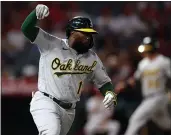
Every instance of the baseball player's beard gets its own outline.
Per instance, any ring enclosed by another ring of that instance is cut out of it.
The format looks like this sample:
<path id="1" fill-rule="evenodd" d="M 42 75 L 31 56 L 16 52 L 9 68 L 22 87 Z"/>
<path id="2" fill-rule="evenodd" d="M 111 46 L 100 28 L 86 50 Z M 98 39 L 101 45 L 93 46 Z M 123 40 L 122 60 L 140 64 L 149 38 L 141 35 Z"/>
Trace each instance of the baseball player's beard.
<path id="1" fill-rule="evenodd" d="M 73 42 L 72 48 L 78 52 L 80 54 L 82 54 L 88 52 L 88 50 L 92 48 L 93 46 L 93 45 L 91 42 L 89 45 L 82 43 L 84 42 L 78 41 L 74 43 Z"/>

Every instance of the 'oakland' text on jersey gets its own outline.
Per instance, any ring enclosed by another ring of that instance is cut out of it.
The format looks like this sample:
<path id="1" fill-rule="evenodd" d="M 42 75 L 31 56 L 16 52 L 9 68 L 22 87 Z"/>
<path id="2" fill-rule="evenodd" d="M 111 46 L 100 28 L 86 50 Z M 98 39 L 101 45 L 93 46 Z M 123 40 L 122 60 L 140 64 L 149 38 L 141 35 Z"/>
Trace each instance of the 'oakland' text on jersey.
<path id="1" fill-rule="evenodd" d="M 61 39 L 57 37 L 51 35 L 47 33 L 41 29 L 39 29 L 39 32 L 34 42 L 38 47 L 41 54 L 39 64 L 39 70 L 38 89 L 43 92 L 45 92 L 49 94 L 62 101 L 66 101 L 75 103 L 75 102 L 79 100 L 82 87 L 84 86 L 85 81 L 90 80 L 94 82 L 94 83 L 97 87 L 98 88 L 102 87 L 106 83 L 111 81 L 105 71 L 102 63 L 96 54 L 96 53 L 91 50 L 84 54 L 77 54 L 77 52 L 73 49 L 69 47 L 67 39 Z"/>

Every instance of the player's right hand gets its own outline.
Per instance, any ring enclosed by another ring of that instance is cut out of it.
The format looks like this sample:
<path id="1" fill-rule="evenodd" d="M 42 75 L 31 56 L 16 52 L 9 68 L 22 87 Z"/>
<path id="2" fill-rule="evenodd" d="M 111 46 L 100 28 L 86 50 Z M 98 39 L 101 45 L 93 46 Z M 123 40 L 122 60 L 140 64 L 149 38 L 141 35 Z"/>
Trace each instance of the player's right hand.
<path id="1" fill-rule="evenodd" d="M 49 9 L 46 5 L 40 4 L 39 3 L 36 7 L 36 13 L 37 19 L 41 20 L 42 19 L 43 19 L 49 15 Z"/>

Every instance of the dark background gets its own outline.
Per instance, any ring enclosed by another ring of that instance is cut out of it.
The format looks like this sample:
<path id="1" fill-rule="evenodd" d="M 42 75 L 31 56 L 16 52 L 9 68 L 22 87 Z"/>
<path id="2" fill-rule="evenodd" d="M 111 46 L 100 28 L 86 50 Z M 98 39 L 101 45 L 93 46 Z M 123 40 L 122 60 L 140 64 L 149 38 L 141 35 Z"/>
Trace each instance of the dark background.
<path id="1" fill-rule="evenodd" d="M 37 4 L 42 3 L 46 4 L 50 10 L 50 15 L 44 20 L 39 23 L 40 27 L 53 34 L 60 37 L 65 37 L 65 26 L 68 20 L 74 16 L 81 15 L 91 17 L 95 27 L 100 34 L 95 37 L 95 45 L 94 49 L 101 59 L 105 66 L 110 77 L 114 85 L 129 78 L 133 73 L 137 67 L 137 63 L 141 60 L 141 56 L 137 51 L 137 47 L 141 42 L 142 38 L 145 36 L 152 35 L 157 37 L 160 43 L 160 47 L 159 52 L 171 58 L 171 2 L 1 2 L 1 37 L 2 41 L 1 52 L 1 61 L 2 71 L 1 75 L 2 81 L 2 95 L 1 99 L 2 103 L 1 109 L 2 113 L 2 119 L 1 123 L 2 127 L 2 135 L 37 135 L 38 133 L 29 111 L 29 104 L 31 100 L 31 92 L 37 88 L 37 82 L 38 64 L 40 55 L 36 46 L 32 45 L 22 34 L 20 28 L 27 15 L 35 8 Z M 118 96 L 118 104 L 115 110 L 112 118 L 120 121 L 122 127 L 120 132 L 124 133 L 129 118 L 141 101 L 141 92 L 140 85 L 137 85 L 135 89 L 123 91 Z M 85 107 L 87 100 L 95 94 L 94 86 L 91 84 L 87 84 L 88 89 L 84 90 L 81 97 L 81 101 L 78 103 L 76 111 L 76 117 L 70 132 L 69 135 L 83 135 L 83 128 L 87 119 L 87 115 Z M 158 128 L 155 124 L 150 121 L 146 126 L 150 135 L 165 135 L 166 133 Z M 142 132 L 142 135 L 147 135 L 147 134 Z"/>

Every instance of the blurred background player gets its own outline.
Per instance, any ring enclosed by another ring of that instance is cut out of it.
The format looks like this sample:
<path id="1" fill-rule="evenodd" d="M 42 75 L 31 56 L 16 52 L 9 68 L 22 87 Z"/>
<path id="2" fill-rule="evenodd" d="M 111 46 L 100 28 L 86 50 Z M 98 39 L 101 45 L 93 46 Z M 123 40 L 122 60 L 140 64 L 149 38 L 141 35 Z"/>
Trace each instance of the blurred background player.
<path id="1" fill-rule="evenodd" d="M 120 84 L 120 87 L 133 86 L 135 85 L 136 81 L 140 80 L 142 87 L 142 94 L 144 98 L 142 102 L 132 115 L 129 121 L 128 127 L 126 131 L 125 135 L 136 135 L 140 129 L 140 128 L 146 124 L 148 120 L 152 119 L 159 127 L 165 130 L 171 130 L 171 119 L 168 112 L 168 100 L 169 102 L 168 96 L 166 91 L 167 89 L 167 83 L 171 83 L 171 64 L 169 58 L 166 57 L 159 53 L 158 53 L 157 49 L 159 48 L 159 44 L 157 40 L 155 38 L 149 37 L 145 37 L 143 40 L 142 44 L 138 47 L 138 51 L 142 53 L 144 57 L 138 64 L 138 68 L 135 73 L 133 78 L 130 78 L 127 83 Z M 170 87 L 171 89 L 170 84 L 169 84 L 169 89 Z"/>

